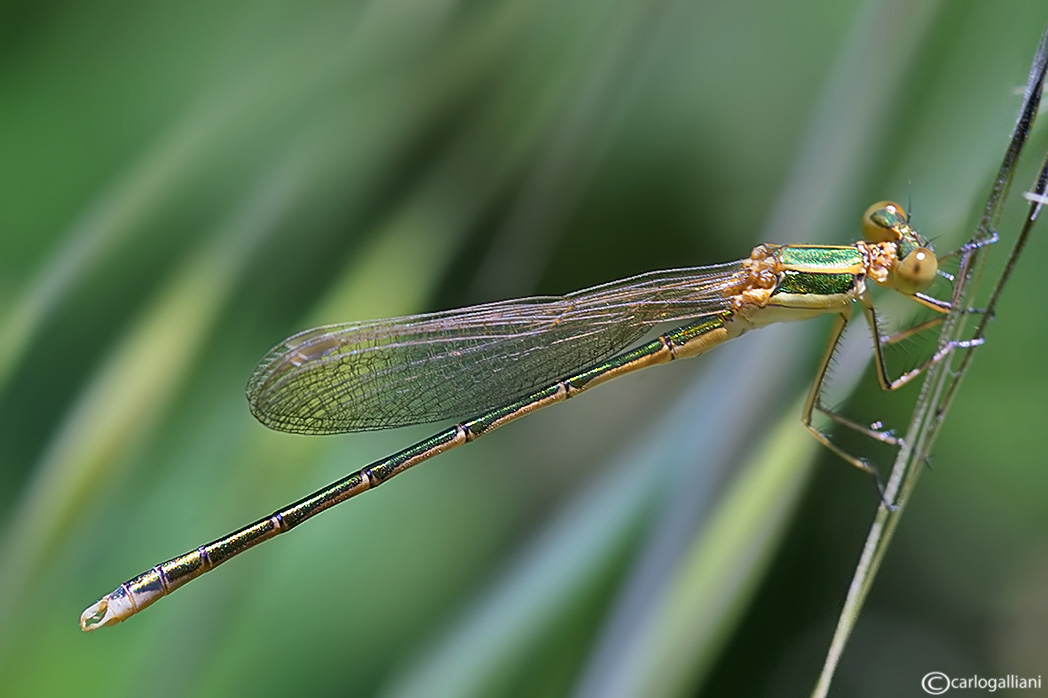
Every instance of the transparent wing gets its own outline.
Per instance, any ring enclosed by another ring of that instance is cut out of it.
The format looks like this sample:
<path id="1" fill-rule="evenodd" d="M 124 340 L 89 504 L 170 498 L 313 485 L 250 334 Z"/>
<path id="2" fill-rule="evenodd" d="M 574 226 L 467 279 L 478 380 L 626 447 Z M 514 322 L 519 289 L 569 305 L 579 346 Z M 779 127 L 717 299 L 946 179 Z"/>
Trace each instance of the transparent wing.
<path id="1" fill-rule="evenodd" d="M 477 415 L 606 359 L 636 341 L 656 325 L 691 320 L 729 307 L 725 290 L 735 282 L 742 263 L 736 263 L 648 273 L 561 296 L 519 299 L 434 313 L 321 327 L 294 335 L 270 350 L 253 372 L 246 390 L 252 413 L 266 426 L 287 432 L 323 434 L 385 428 Z"/>

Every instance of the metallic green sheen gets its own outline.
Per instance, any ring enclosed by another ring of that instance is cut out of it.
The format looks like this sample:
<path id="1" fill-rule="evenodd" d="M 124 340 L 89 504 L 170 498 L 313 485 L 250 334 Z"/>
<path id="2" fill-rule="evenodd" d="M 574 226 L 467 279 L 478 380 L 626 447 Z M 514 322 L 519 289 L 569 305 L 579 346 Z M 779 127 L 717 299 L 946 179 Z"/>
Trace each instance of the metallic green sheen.
<path id="1" fill-rule="evenodd" d="M 438 449 L 454 442 L 458 435 L 458 427 L 452 427 L 384 459 L 366 467 L 360 472 L 366 472 L 373 486 L 377 486 L 396 473 L 397 469 L 404 463 L 412 459 Z M 356 483 L 348 483 L 352 486 L 356 486 Z M 346 483 L 351 479 L 347 478 Z"/>
<path id="2" fill-rule="evenodd" d="M 666 335 L 666 338 L 675 346 L 681 346 L 694 339 L 708 333 L 713 330 L 723 327 L 732 314 L 726 312 L 714 315 L 680 328 Z"/>
<path id="3" fill-rule="evenodd" d="M 783 273 L 783 279 L 772 295 L 777 295 L 781 293 L 825 295 L 836 295 L 848 293 L 854 288 L 855 276 L 851 274 L 842 274 L 787 271 Z"/>
<path id="4" fill-rule="evenodd" d="M 785 246 L 778 250 L 777 258 L 780 263 L 787 266 L 812 267 L 822 267 L 828 270 L 837 269 L 846 269 L 863 264 L 863 258 L 858 249 L 853 246 L 835 247 Z"/>
<path id="5" fill-rule="evenodd" d="M 879 226 L 888 229 L 898 229 L 904 227 L 908 227 L 908 220 L 889 209 L 885 208 L 878 210 L 871 215 L 870 219 Z"/>
<path id="6" fill-rule="evenodd" d="M 909 241 L 904 240 L 897 243 L 897 255 L 900 260 L 904 259 L 919 248 L 919 245 Z"/>
<path id="7" fill-rule="evenodd" d="M 593 380 L 610 371 L 614 370 L 639 359 L 662 350 L 664 346 L 662 342 L 657 339 L 642 346 L 613 358 L 599 365 L 567 378 L 563 382 L 572 388 L 582 390 Z"/>
<path id="8" fill-rule="evenodd" d="M 519 399 L 503 407 L 493 410 L 462 424 L 474 437 L 479 437 L 499 421 L 510 416 L 533 403 L 553 397 L 558 392 L 560 384 L 556 383 Z"/>

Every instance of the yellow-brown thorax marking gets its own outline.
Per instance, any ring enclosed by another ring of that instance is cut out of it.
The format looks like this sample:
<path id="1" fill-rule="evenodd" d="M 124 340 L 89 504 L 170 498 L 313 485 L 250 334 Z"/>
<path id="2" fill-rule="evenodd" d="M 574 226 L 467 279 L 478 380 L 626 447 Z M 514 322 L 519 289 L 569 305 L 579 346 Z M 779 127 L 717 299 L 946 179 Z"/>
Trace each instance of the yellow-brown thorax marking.
<path id="1" fill-rule="evenodd" d="M 897 259 L 896 244 L 892 242 L 871 243 L 858 242 L 847 246 L 793 245 L 760 244 L 743 264 L 738 283 L 726 290 L 725 294 L 731 297 L 736 318 L 745 325 L 740 330 L 763 326 L 775 322 L 801 320 L 829 312 L 846 312 L 851 303 L 866 295 L 865 279 L 887 286 Z"/>

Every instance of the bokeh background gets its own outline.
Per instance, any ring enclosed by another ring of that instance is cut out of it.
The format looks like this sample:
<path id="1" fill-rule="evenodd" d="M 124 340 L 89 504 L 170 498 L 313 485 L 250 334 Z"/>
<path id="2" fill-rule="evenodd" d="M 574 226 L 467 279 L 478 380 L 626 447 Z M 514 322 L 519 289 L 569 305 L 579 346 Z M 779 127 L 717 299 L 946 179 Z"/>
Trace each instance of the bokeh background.
<path id="1" fill-rule="evenodd" d="M 225 695 L 481 696 L 804 695 L 813 687 L 878 498 L 868 478 L 816 447 L 796 419 L 829 326 L 824 320 L 764 330 L 703 358 L 633 375 L 454 451 L 226 565 L 120 626 L 85 635 L 76 626 L 81 610 L 131 575 L 225 533 L 436 430 L 437 426 L 325 438 L 271 433 L 250 418 L 242 389 L 255 362 L 281 338 L 314 324 L 421 312 L 524 295 L 561 293 L 642 271 L 739 259 L 758 241 L 851 242 L 864 207 L 883 197 L 912 202 L 914 221 L 944 250 L 969 236 L 1009 136 L 1030 58 L 1048 15 L 1040 0 L 921 2 L 602 0 L 170 3 L 34 3 L 20 0 L 0 6 L 0 694 L 16 696 Z M 1041 229 L 1021 262 L 913 498 L 837 676 L 837 696 L 920 695 L 918 679 L 932 669 L 959 676 L 1048 673 L 1048 480 L 1045 464 L 1047 314 L 1040 299 L 1047 243 Z M 832 401 L 853 417 L 903 428 L 916 391 L 882 396 L 868 368 L 869 335 L 860 320 L 832 372 Z M 929 344 L 914 340 L 892 356 L 898 369 L 917 363 Z M 846 444 L 888 468 L 892 454 L 843 435 Z M 900 324 L 914 308 L 885 299 Z M 1018 200 L 1000 233 L 1013 239 Z M 1045 152 L 1043 128 L 1030 149 Z"/>

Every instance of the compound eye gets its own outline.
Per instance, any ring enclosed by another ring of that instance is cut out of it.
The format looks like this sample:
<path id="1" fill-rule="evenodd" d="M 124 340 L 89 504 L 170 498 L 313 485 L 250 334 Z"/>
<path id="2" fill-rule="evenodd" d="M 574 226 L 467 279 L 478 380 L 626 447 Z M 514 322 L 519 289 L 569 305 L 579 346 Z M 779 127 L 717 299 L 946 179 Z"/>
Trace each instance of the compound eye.
<path id="1" fill-rule="evenodd" d="M 900 235 L 896 227 L 908 221 L 905 211 L 899 204 L 889 201 L 881 201 L 870 206 L 862 216 L 863 237 L 865 241 L 873 243 L 890 242 L 900 240 Z"/>
<path id="2" fill-rule="evenodd" d="M 935 279 L 938 269 L 937 258 L 931 250 L 922 247 L 913 250 L 897 263 L 894 270 L 894 285 L 900 292 L 911 295 L 927 288 Z"/>

